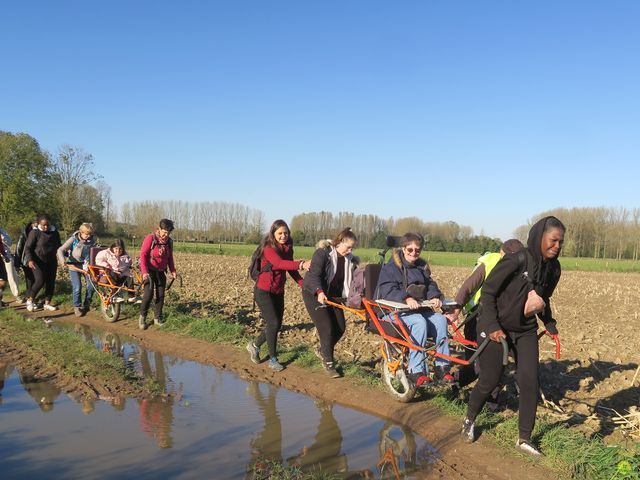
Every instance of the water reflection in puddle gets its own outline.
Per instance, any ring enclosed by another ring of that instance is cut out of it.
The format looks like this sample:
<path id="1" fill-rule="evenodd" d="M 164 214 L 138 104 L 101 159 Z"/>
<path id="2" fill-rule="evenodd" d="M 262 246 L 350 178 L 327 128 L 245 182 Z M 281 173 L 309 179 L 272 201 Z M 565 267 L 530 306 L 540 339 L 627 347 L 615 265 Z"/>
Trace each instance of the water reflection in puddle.
<path id="1" fill-rule="evenodd" d="M 74 331 L 98 347 L 120 357 L 153 381 L 162 394 L 153 399 L 112 398 L 96 401 L 72 399 L 48 382 L 27 377 L 11 365 L 0 365 L 0 469 L 3 478 L 25 478 L 40 475 L 69 478 L 251 478 L 247 468 L 258 459 L 267 458 L 308 471 L 322 470 L 341 478 L 395 478 L 391 463 L 396 462 L 402 479 L 421 478 L 437 454 L 424 440 L 406 428 L 351 409 L 320 401 L 264 383 L 243 381 L 232 374 L 211 367 L 149 351 L 113 333 L 96 333 L 77 325 Z M 384 458 L 388 460 L 381 475 L 378 465 Z"/>

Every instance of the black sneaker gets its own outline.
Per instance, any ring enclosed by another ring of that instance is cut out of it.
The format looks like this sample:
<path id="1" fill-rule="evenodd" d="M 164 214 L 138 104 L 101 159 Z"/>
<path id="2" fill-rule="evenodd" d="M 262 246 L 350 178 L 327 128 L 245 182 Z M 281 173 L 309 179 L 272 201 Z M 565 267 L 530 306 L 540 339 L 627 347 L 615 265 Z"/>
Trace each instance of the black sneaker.
<path id="1" fill-rule="evenodd" d="M 475 440 L 475 431 L 474 433 L 475 426 L 474 422 L 466 418 L 465 418 L 462 429 L 461 434 L 462 440 L 466 443 L 473 443 Z"/>
<path id="2" fill-rule="evenodd" d="M 258 364 L 260 363 L 259 348 L 255 345 L 253 341 L 247 344 L 246 348 L 247 350 L 250 354 L 250 358 L 253 363 Z"/>
<path id="3" fill-rule="evenodd" d="M 334 362 L 323 362 L 323 367 L 326 373 L 332 378 L 337 378 L 341 377 L 340 373 L 335 369 Z"/>

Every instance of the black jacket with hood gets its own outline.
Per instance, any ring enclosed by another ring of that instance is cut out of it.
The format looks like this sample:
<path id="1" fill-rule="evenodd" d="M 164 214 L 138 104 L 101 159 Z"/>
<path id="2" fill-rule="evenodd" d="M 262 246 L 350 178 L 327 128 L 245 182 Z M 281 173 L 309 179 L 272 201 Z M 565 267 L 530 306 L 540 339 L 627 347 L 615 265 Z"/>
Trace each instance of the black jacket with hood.
<path id="1" fill-rule="evenodd" d="M 527 248 L 518 253 L 507 254 L 495 266 L 483 284 L 478 321 L 478 330 L 487 335 L 500 329 L 513 332 L 525 332 L 537 328 L 537 316 L 546 324 L 555 324 L 550 305 L 550 298 L 559 280 L 561 273 L 560 263 L 557 258 L 546 261 L 542 258 L 541 242 L 545 224 L 550 217 L 544 217 L 533 225 L 528 236 Z M 529 292 L 532 288 L 542 297 L 546 306 L 541 314 L 525 317 L 524 308 Z M 519 254 L 524 254 L 524 262 L 518 258 Z"/>
<path id="2" fill-rule="evenodd" d="M 43 231 L 36 227 L 32 229 L 28 236 L 26 241 L 23 255 L 25 264 L 32 260 L 47 263 L 57 264 L 56 253 L 61 244 L 59 233 L 52 225 L 48 231 Z"/>

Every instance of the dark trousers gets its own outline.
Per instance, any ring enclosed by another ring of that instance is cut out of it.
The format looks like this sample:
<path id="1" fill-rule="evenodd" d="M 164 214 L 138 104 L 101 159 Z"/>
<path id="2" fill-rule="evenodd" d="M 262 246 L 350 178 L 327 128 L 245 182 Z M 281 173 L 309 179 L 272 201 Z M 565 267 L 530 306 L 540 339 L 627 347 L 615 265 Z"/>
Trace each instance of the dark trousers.
<path id="1" fill-rule="evenodd" d="M 155 292 L 154 315 L 155 319 L 161 320 L 165 294 L 166 282 L 166 273 L 150 269 L 149 274 L 149 281 L 144 286 L 140 315 L 145 318 L 149 309 L 150 304 Z"/>
<path id="2" fill-rule="evenodd" d="M 34 277 L 33 270 L 27 266 L 25 265 L 21 265 L 22 270 L 24 274 L 26 287 L 26 291 L 28 292 L 31 288 L 34 282 Z"/>
<path id="3" fill-rule="evenodd" d="M 261 315 L 266 323 L 265 327 L 255 339 L 254 344 L 259 347 L 267 341 L 269 351 L 270 358 L 276 358 L 277 354 L 277 337 L 282 325 L 284 310 L 284 293 L 280 294 L 274 294 L 254 287 L 254 297 L 256 302 L 260 309 Z"/>
<path id="4" fill-rule="evenodd" d="M 343 310 L 328 306 L 318 303 L 316 296 L 306 291 L 303 291 L 303 299 L 307 310 L 317 330 L 320 341 L 320 352 L 325 362 L 333 362 L 334 347 L 343 335 L 346 327 L 344 314 Z"/>
<path id="5" fill-rule="evenodd" d="M 534 427 L 537 407 L 538 385 L 538 369 L 539 355 L 537 334 L 535 329 L 522 333 L 508 332 L 507 339 L 515 357 L 517 369 L 517 381 L 519 389 L 519 437 L 523 440 L 529 440 Z M 467 414 L 467 419 L 474 420 L 482 409 L 487 399 L 499 383 L 503 372 L 502 357 L 502 347 L 500 343 L 491 341 L 479 356 L 480 370 L 479 379 L 470 396 Z"/>
<path id="6" fill-rule="evenodd" d="M 57 270 L 57 261 L 54 257 L 45 262 L 39 260 L 34 260 L 35 268 L 31 270 L 33 275 L 33 282 L 26 294 L 26 297 L 35 301 L 36 297 L 43 286 L 45 287 L 45 294 L 44 299 L 46 302 L 50 301 L 54 293 Z"/>

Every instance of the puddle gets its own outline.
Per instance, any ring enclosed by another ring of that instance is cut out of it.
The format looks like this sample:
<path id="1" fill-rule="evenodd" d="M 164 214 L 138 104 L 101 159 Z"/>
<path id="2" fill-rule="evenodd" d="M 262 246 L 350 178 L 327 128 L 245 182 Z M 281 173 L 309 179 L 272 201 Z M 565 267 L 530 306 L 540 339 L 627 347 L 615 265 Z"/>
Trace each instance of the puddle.
<path id="1" fill-rule="evenodd" d="M 47 381 L 37 382 L 21 374 L 19 367 L 0 364 L 0 468 L 3 478 L 32 478 L 36 476 L 74 478 L 198 478 L 237 479 L 252 478 L 247 468 L 260 458 L 270 458 L 286 465 L 295 465 L 306 471 L 325 471 L 337 478 L 396 478 L 388 461 L 381 474 L 378 465 L 384 458 L 395 461 L 403 479 L 423 478 L 438 454 L 426 441 L 407 428 L 352 409 L 320 401 L 264 383 L 243 381 L 233 374 L 212 367 L 145 350 L 131 340 L 112 333 L 94 332 L 76 324 L 75 331 L 89 342 L 118 356 L 154 381 L 163 394 L 152 400 L 115 398 L 93 401 L 72 399 Z"/>

